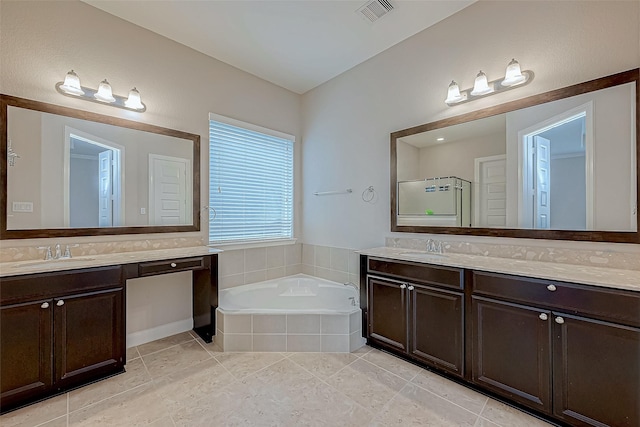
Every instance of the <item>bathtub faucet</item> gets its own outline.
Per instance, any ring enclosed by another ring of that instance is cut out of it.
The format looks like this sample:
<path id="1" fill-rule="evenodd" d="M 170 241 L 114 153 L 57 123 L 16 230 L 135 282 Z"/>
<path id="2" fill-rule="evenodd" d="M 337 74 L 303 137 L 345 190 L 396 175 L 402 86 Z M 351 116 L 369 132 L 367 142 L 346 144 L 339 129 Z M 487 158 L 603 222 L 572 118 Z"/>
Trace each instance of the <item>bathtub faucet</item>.
<path id="1" fill-rule="evenodd" d="M 355 284 L 352 282 L 347 282 L 343 284 L 346 286 L 351 286 L 355 288 L 357 292 L 358 291 L 359 293 L 359 287 Z"/>

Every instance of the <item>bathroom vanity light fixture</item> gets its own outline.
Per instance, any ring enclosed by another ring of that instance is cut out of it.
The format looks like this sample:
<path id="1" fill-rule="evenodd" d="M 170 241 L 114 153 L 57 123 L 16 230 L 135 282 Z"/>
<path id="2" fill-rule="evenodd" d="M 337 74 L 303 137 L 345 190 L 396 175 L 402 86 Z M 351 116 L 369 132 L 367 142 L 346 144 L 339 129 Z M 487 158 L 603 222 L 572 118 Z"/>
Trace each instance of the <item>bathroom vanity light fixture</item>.
<path id="1" fill-rule="evenodd" d="M 138 112 L 142 112 L 146 111 L 146 106 L 141 101 L 140 93 L 135 87 L 129 91 L 128 97 L 125 97 L 113 94 L 111 86 L 105 78 L 99 85 L 97 89 L 92 89 L 87 87 L 81 86 L 79 76 L 72 70 L 67 73 L 63 82 L 58 82 L 55 86 L 57 91 L 63 95 L 103 104 L 107 104 L 116 107 Z"/>
<path id="2" fill-rule="evenodd" d="M 507 66 L 504 78 L 489 81 L 485 73 L 481 71 L 476 75 L 473 88 L 469 89 L 461 90 L 455 80 L 451 82 L 448 88 L 447 97 L 445 101 L 447 105 L 451 106 L 468 102 L 478 98 L 502 92 L 526 85 L 532 81 L 534 77 L 533 71 L 527 70 L 521 71 L 520 64 L 513 58 Z"/>

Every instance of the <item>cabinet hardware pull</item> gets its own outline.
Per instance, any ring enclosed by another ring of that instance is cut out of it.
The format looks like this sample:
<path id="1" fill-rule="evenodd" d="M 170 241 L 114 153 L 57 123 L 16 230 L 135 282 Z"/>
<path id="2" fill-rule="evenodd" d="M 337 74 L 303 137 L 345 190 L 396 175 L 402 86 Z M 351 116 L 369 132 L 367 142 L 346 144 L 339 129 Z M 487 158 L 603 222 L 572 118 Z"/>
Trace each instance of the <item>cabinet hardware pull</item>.
<path id="1" fill-rule="evenodd" d="M 401 284 L 400 287 L 400 289 L 404 289 L 408 286 L 405 284 Z"/>
<path id="2" fill-rule="evenodd" d="M 178 265 L 175 263 L 171 263 L 170 266 L 174 268 Z"/>
<path id="3" fill-rule="evenodd" d="M 408 285 L 408 290 L 411 291 L 415 290 L 414 289 L 414 286 L 410 285 L 409 287 Z"/>
<path id="4" fill-rule="evenodd" d="M 45 302 L 41 304 L 41 308 L 44 309 L 49 308 L 49 303 L 47 302 Z"/>
<path id="5" fill-rule="evenodd" d="M 561 317 L 556 317 L 555 319 L 556 323 L 561 324 L 563 324 L 564 323 L 564 319 Z"/>
<path id="6" fill-rule="evenodd" d="M 59 306 L 63 306 L 64 304 L 64 300 L 58 300 L 56 305 Z"/>
<path id="7" fill-rule="evenodd" d="M 554 292 L 552 291 L 556 291 L 557 288 L 555 287 L 557 286 L 550 284 L 552 285 L 548 285 L 547 288 L 548 290 Z"/>
<path id="8" fill-rule="evenodd" d="M 539 316 L 540 319 L 546 321 L 548 318 L 547 314 L 543 313 L 542 312 Z"/>

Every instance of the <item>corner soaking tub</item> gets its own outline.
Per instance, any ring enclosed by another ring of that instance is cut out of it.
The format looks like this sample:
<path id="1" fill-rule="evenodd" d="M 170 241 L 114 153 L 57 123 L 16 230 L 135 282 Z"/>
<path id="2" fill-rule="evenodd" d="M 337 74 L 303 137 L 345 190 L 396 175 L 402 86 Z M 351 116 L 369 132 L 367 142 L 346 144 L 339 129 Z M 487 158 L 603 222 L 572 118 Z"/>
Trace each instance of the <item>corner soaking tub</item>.
<path id="1" fill-rule="evenodd" d="M 215 342 L 225 351 L 327 352 L 351 352 L 365 344 L 362 335 L 362 317 L 358 302 L 359 296 L 355 287 L 302 274 L 226 289 L 219 292 L 219 306 L 216 312 L 216 333 Z"/>

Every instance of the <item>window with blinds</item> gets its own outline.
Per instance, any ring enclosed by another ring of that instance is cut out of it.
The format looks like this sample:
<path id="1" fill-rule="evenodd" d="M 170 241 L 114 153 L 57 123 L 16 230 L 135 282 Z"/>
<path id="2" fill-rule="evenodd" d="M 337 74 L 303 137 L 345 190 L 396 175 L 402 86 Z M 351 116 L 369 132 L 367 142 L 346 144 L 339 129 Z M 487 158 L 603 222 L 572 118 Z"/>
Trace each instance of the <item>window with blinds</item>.
<path id="1" fill-rule="evenodd" d="M 211 212 L 209 224 L 209 243 L 239 243 L 293 238 L 293 159 L 294 137 L 289 135 L 210 113 L 209 196 L 209 205 L 215 209 L 215 216 Z"/>

